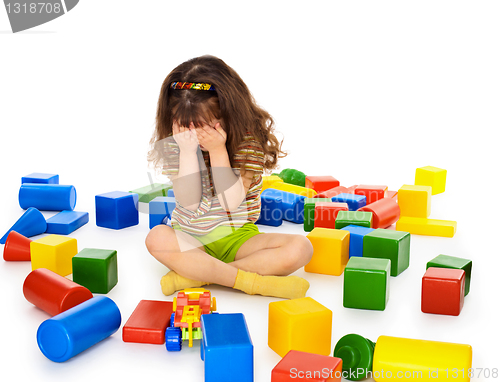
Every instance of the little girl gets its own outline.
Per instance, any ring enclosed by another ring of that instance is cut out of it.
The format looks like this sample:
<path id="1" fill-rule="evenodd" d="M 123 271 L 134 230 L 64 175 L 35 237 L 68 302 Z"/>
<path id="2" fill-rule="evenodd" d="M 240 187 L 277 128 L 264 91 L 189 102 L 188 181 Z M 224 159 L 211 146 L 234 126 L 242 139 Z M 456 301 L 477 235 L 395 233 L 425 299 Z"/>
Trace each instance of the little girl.
<path id="1" fill-rule="evenodd" d="M 163 224 L 153 227 L 145 240 L 149 253 L 171 270 L 161 280 L 162 292 L 168 296 L 178 290 L 214 283 L 240 290 L 246 293 L 285 298 L 303 298 L 310 284 L 302 278 L 289 275 L 309 262 L 313 252 L 311 242 L 303 235 L 260 233 L 255 223 L 259 216 L 261 204 L 262 172 L 276 167 L 278 158 L 283 156 L 280 143 L 273 133 L 274 128 L 271 116 L 257 105 L 246 85 L 235 71 L 221 60 L 212 56 L 203 56 L 187 61 L 176 68 L 164 79 L 158 102 L 155 131 L 151 142 L 154 146 L 148 156 L 155 166 L 163 165 L 163 173 L 169 176 L 173 184 L 176 206 L 171 215 L 171 227 Z"/>

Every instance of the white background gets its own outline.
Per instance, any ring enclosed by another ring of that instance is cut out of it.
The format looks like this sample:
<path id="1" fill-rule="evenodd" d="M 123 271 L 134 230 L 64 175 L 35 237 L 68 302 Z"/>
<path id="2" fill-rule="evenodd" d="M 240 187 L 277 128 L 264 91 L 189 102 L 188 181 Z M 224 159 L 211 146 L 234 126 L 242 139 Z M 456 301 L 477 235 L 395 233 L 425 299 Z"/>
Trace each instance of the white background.
<path id="1" fill-rule="evenodd" d="M 391 190 L 413 183 L 415 168 L 430 165 L 448 169 L 446 193 L 432 197 L 432 218 L 458 220 L 458 230 L 454 239 L 412 236 L 410 268 L 390 282 L 390 301 L 385 312 L 342 308 L 343 277 L 308 274 L 301 269 L 295 273 L 312 283 L 308 294 L 334 312 L 332 346 L 346 333 L 358 333 L 376 342 L 379 334 L 471 344 L 474 368 L 499 368 L 498 299 L 497 190 L 498 140 L 500 92 L 500 4 L 495 1 L 378 1 L 254 2 L 88 1 L 81 2 L 65 16 L 28 31 L 11 34 L 6 12 L 0 9 L 0 91 L 1 235 L 23 214 L 17 200 L 21 177 L 36 171 L 60 174 L 60 183 L 75 185 L 78 195 L 76 210 L 90 212 L 90 222 L 70 236 L 77 238 L 79 249 L 90 247 L 118 250 L 119 284 L 108 294 L 119 306 L 124 324 L 141 299 L 172 300 L 162 295 L 158 281 L 167 270 L 148 255 L 143 241 L 148 232 L 148 215 L 141 213 L 139 225 L 116 232 L 95 226 L 94 195 L 115 190 L 126 191 L 149 184 L 148 172 L 157 182 L 166 180 L 148 168 L 146 156 L 154 125 L 155 109 L 162 81 L 175 66 L 192 57 L 207 54 L 219 56 L 242 76 L 260 105 L 272 113 L 289 155 L 280 162 L 281 168 L 297 168 L 309 175 L 333 175 L 345 186 L 356 184 L 387 184 Z M 72 381 L 125 379 L 195 381 L 203 380 L 203 364 L 199 356 L 199 344 L 173 355 L 158 345 L 122 343 L 121 330 L 105 341 L 63 364 L 52 363 L 38 349 L 35 335 L 39 324 L 49 316 L 23 299 L 22 284 L 31 269 L 29 263 L 0 262 L 0 380 Z M 458 318 L 420 313 L 420 285 L 426 262 L 441 253 L 473 260 L 471 291 Z M 218 286 L 209 288 L 217 299 L 219 312 L 244 312 L 255 348 L 255 381 L 267 381 L 280 357 L 267 346 L 267 304 L 278 299 L 248 295 Z M 277 228 L 260 226 L 262 231 L 305 234 L 301 226 L 287 223 Z"/>

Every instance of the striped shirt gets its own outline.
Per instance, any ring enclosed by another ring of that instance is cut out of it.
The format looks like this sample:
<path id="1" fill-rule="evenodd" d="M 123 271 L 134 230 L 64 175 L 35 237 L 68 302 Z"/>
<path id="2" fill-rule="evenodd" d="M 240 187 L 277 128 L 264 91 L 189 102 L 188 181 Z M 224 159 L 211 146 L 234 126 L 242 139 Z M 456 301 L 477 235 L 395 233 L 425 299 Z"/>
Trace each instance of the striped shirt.
<path id="1" fill-rule="evenodd" d="M 202 194 L 199 206 L 195 212 L 185 208 L 176 201 L 176 207 L 172 213 L 172 228 L 181 228 L 184 232 L 194 235 L 205 235 L 220 226 L 228 226 L 237 229 L 249 222 L 255 223 L 259 217 L 261 208 L 260 192 L 262 187 L 262 178 L 264 159 L 263 147 L 248 133 L 234 155 L 233 162 L 236 167 L 231 168 L 237 177 L 240 173 L 240 166 L 255 173 L 245 199 L 235 211 L 228 212 L 223 209 L 215 192 L 211 171 L 209 153 L 198 149 L 198 155 L 202 184 Z M 179 148 L 173 137 L 169 136 L 164 141 L 164 149 L 163 174 L 168 176 L 178 174 L 179 166 Z"/>

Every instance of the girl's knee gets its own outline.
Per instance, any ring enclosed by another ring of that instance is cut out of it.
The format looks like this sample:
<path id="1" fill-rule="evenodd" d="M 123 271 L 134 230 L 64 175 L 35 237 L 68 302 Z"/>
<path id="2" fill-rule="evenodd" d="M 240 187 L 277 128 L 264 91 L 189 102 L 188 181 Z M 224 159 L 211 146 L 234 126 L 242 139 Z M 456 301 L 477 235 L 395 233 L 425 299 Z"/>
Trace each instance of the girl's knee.
<path id="1" fill-rule="evenodd" d="M 311 243 L 309 239 L 302 235 L 294 235 L 289 242 L 289 247 L 287 251 L 287 266 L 292 272 L 298 269 L 307 264 L 311 260 L 313 252 L 313 248 Z"/>
<path id="2" fill-rule="evenodd" d="M 169 249 L 173 242 L 172 239 L 175 238 L 175 234 L 172 228 L 162 224 L 160 224 L 152 228 L 145 239 L 145 243 L 148 250 L 152 255 L 156 257 L 155 254 L 161 252 L 163 252 Z"/>

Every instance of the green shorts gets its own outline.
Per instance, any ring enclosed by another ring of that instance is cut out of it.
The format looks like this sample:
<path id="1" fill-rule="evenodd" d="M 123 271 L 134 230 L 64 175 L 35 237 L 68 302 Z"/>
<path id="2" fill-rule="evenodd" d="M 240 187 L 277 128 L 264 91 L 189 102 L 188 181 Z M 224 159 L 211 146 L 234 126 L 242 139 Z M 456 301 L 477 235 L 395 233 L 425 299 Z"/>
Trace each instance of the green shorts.
<path id="1" fill-rule="evenodd" d="M 262 233 L 254 223 L 249 222 L 234 231 L 233 228 L 226 226 L 219 226 L 207 234 L 202 236 L 191 235 L 203 244 L 206 253 L 226 263 L 234 262 L 236 254 L 239 249 L 247 240 L 256 235 Z"/>

